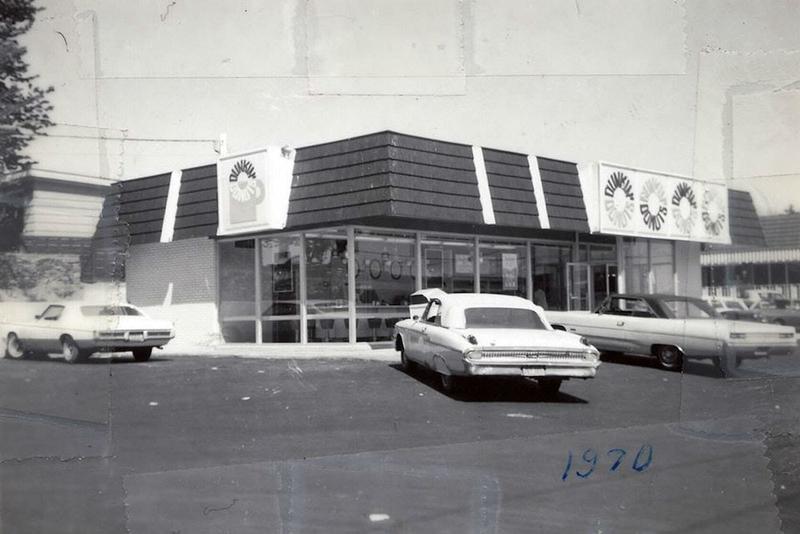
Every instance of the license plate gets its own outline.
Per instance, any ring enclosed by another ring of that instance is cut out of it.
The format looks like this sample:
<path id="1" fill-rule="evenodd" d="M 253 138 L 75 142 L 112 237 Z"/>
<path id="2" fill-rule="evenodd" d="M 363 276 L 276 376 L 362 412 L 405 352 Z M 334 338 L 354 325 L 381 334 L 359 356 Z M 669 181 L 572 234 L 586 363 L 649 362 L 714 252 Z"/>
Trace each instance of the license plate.
<path id="1" fill-rule="evenodd" d="M 544 373 L 544 367 L 525 367 L 521 368 L 522 376 L 542 376 Z"/>
<path id="2" fill-rule="evenodd" d="M 129 340 L 132 342 L 140 342 L 144 341 L 144 335 L 142 334 L 135 334 L 130 336 Z"/>

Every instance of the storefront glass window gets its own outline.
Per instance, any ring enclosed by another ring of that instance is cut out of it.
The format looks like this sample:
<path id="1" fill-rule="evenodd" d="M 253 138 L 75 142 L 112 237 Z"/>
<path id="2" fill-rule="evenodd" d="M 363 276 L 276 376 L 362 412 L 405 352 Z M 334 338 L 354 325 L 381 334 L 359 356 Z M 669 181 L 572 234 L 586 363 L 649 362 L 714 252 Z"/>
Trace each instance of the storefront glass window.
<path id="1" fill-rule="evenodd" d="M 753 271 L 754 283 L 757 285 L 769 285 L 769 268 L 768 264 L 753 264 Z"/>
<path id="2" fill-rule="evenodd" d="M 590 252 L 590 256 L 593 296 L 592 306 L 596 307 L 610 294 L 618 293 L 616 255 L 616 251 L 613 246 L 597 245 L 591 245 Z"/>
<path id="3" fill-rule="evenodd" d="M 305 252 L 307 287 L 306 291 L 308 320 L 307 327 L 309 342 L 330 341 L 348 342 L 348 244 L 346 232 L 342 230 L 330 230 L 305 234 Z"/>
<path id="4" fill-rule="evenodd" d="M 423 288 L 439 288 L 448 293 L 475 292 L 474 273 L 474 241 L 447 237 L 426 236 L 422 242 Z"/>
<path id="5" fill-rule="evenodd" d="M 300 328 L 299 324 L 300 314 L 300 236 L 283 236 L 260 240 L 260 266 L 262 341 L 266 343 L 287 342 L 300 342 Z"/>
<path id="6" fill-rule="evenodd" d="M 625 289 L 627 293 L 649 293 L 649 267 L 648 246 L 647 241 L 640 239 L 624 240 L 625 276 Z"/>
<path id="7" fill-rule="evenodd" d="M 416 282 L 415 241 L 414 235 L 372 232 L 357 232 L 355 237 L 357 338 L 360 341 L 375 341 L 391 339 L 394 326 L 397 321 L 408 317 L 408 297 L 415 289 Z"/>
<path id="8" fill-rule="evenodd" d="M 486 242 L 480 241 L 480 292 L 513 295 L 527 297 L 527 246 L 518 243 Z"/>
<path id="9" fill-rule="evenodd" d="M 733 282 L 738 286 L 751 286 L 754 284 L 753 269 L 753 264 L 740 264 L 733 267 Z M 730 267 L 728 267 L 728 271 L 730 271 Z"/>
<path id="10" fill-rule="evenodd" d="M 769 265 L 770 273 L 770 284 L 776 284 L 781 285 L 787 283 L 786 276 L 787 276 L 785 263 L 773 263 Z"/>
<path id="11" fill-rule="evenodd" d="M 533 302 L 547 310 L 566 310 L 566 266 L 571 258 L 571 246 L 532 245 L 534 266 L 533 281 Z"/>
<path id="12" fill-rule="evenodd" d="M 800 262 L 789 262 L 788 265 L 788 283 L 795 284 L 800 283 Z"/>
<path id="13" fill-rule="evenodd" d="M 674 294 L 675 289 L 674 282 L 674 266 L 673 243 L 668 241 L 650 241 L 650 258 L 653 281 L 653 290 L 656 293 L 669 294 Z"/>
<path id="14" fill-rule="evenodd" d="M 220 263 L 220 298 L 219 309 L 222 333 L 226 342 L 255 342 L 255 240 L 228 241 L 220 243 L 219 247 Z"/>

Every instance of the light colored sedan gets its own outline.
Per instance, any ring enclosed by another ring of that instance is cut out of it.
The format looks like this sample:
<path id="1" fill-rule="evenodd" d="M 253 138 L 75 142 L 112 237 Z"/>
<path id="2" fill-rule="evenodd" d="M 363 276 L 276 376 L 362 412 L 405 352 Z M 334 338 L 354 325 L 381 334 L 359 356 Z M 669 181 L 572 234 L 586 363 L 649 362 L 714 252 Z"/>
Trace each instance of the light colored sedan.
<path id="1" fill-rule="evenodd" d="M 45 304 L 41 312 L 27 320 L 20 318 L 1 324 L 6 340 L 5 358 L 22 358 L 29 352 L 61 352 L 67 362 L 73 363 L 89 357 L 92 353 L 103 350 L 110 351 L 131 351 L 136 361 L 148 361 L 154 347 L 162 347 L 174 337 L 173 325 L 169 321 L 153 319 L 147 316 L 139 309 L 129 304 L 121 305 L 87 305 L 76 302 Z"/>
<path id="2" fill-rule="evenodd" d="M 541 308 L 520 297 L 486 294 L 447 294 L 442 292 L 429 300 L 421 316 L 403 320 L 395 324 L 395 349 L 401 353 L 401 362 L 407 371 L 417 364 L 438 372 L 443 390 L 452 391 L 462 384 L 464 377 L 499 376 L 535 378 L 543 390 L 550 395 L 557 393 L 563 379 L 574 378 L 593 378 L 599 365 L 599 352 L 580 336 L 553 329 L 545 318 Z"/>
<path id="3" fill-rule="evenodd" d="M 662 368 L 680 371 L 684 358 L 701 358 L 714 360 L 725 374 L 732 374 L 743 359 L 789 354 L 796 350 L 796 335 L 793 328 L 753 322 L 727 320 L 718 316 L 710 306 L 701 299 L 674 295 L 629 294 L 608 296 L 594 312 L 548 312 L 548 317 L 554 325 L 583 336 L 601 351 L 655 356 Z"/>

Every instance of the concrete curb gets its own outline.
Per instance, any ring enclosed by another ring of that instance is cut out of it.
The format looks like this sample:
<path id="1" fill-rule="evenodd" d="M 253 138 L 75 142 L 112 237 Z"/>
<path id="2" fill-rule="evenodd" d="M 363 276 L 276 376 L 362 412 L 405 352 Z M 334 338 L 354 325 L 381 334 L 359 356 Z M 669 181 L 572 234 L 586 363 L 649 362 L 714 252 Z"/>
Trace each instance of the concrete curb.
<path id="1" fill-rule="evenodd" d="M 399 354 L 392 348 L 374 348 L 364 342 L 353 345 L 348 344 L 300 345 L 236 345 L 232 344 L 208 346 L 196 345 L 167 345 L 163 350 L 154 350 L 153 357 L 176 357 L 239 358 L 256 359 L 298 359 L 302 360 L 321 359 L 348 359 L 382 361 L 388 362 L 399 361 Z"/>

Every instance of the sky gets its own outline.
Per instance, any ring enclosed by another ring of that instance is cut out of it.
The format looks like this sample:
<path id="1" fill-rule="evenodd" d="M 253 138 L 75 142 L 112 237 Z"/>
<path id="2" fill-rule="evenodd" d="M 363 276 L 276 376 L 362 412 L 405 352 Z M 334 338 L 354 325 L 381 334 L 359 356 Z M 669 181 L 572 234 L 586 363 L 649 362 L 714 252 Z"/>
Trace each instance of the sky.
<path id="1" fill-rule="evenodd" d="M 133 2 L 90 0 L 39 0 L 43 10 L 25 42 L 31 67 L 43 84 L 53 85 L 54 127 L 27 150 L 42 168 L 122 180 L 216 161 L 223 133 L 230 153 L 267 145 L 303 146 L 386 129 L 429 137 L 581 162 L 604 161 L 719 182 L 750 191 L 760 214 L 780 213 L 790 205 L 800 206 L 800 1 L 706 0 L 702 2 L 585 0 L 300 0 L 282 1 L 144 0 Z"/>

